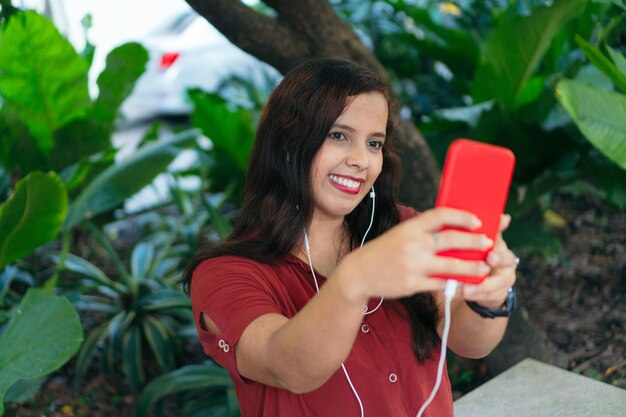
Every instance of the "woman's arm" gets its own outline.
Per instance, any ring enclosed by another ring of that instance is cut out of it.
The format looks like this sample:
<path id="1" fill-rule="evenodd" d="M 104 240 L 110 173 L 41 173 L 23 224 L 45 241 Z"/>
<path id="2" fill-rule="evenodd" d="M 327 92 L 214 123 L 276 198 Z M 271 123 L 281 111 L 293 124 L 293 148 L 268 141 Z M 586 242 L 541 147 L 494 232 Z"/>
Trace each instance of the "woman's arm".
<path id="1" fill-rule="evenodd" d="M 442 290 L 445 282 L 439 279 L 428 278 L 430 274 L 474 275 L 486 266 L 483 262 L 457 261 L 436 256 L 436 250 L 455 249 L 479 249 L 485 245 L 484 239 L 474 234 L 455 231 L 440 232 L 439 245 L 435 245 L 431 234 L 445 225 L 471 229 L 480 226 L 474 216 L 466 212 L 450 209 L 435 209 L 401 223 L 383 235 L 347 255 L 331 275 L 326 283 L 304 308 L 291 319 L 275 314 L 262 315 L 247 326 L 235 348 L 238 370 L 242 376 L 269 385 L 286 389 L 296 393 L 308 392 L 322 385 L 340 366 L 350 352 L 363 318 L 363 308 L 371 297 L 399 298 L 421 292 Z M 218 334 L 219 330 L 206 315 L 203 321 L 208 330 Z"/>
<path id="2" fill-rule="evenodd" d="M 236 349 L 238 367 L 241 374 L 251 379 L 270 385 L 287 389 L 295 393 L 302 393 L 311 391 L 322 385 L 340 366 L 350 352 L 362 320 L 365 299 L 353 299 L 346 292 L 348 276 L 338 270 L 303 309 L 291 319 L 275 314 L 261 316 L 250 324 L 243 333 Z"/>

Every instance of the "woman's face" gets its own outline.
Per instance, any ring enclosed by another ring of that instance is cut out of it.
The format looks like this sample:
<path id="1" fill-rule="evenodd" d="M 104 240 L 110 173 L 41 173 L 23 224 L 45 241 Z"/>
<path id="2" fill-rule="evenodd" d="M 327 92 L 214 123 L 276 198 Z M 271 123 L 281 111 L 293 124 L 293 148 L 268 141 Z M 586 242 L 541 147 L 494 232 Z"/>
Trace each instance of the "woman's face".
<path id="1" fill-rule="evenodd" d="M 382 169 L 383 159 L 382 149 L 385 139 L 388 114 L 388 104 L 384 95 L 378 92 L 359 94 L 351 98 L 344 110 L 332 126 L 322 146 L 314 158 L 311 173 L 312 187 L 316 219 L 330 219 L 344 216 L 350 213 L 368 193 Z"/>

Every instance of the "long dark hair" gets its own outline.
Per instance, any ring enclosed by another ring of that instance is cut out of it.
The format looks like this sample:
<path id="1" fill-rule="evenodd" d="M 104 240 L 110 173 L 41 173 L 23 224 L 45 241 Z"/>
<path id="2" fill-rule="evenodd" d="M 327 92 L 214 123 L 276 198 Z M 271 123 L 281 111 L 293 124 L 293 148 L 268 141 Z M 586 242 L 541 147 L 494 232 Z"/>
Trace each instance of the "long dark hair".
<path id="1" fill-rule="evenodd" d="M 400 222 L 395 198 L 400 178 L 400 160 L 392 141 L 397 107 L 386 84 L 371 70 L 351 62 L 337 59 L 310 60 L 295 68 L 286 75 L 271 95 L 261 117 L 249 162 L 241 209 L 232 234 L 221 245 L 203 247 L 194 257 L 183 275 L 184 288 L 189 293 L 193 271 L 203 260 L 223 255 L 234 255 L 265 263 L 277 262 L 299 245 L 303 238 L 303 232 L 312 219 L 314 209 L 310 180 L 310 171 L 313 160 L 321 147 L 332 125 L 342 113 L 350 98 L 363 93 L 378 92 L 383 94 L 389 105 L 389 115 L 386 130 L 382 170 L 375 183 L 377 218 L 366 240 L 373 239 Z M 406 309 L 411 326 L 414 352 L 421 362 L 430 357 L 438 342 L 436 331 L 438 311 L 432 295 L 418 294 L 401 300 Z M 353 247 L 361 240 L 370 220 L 369 198 L 365 198 L 346 218 Z"/>

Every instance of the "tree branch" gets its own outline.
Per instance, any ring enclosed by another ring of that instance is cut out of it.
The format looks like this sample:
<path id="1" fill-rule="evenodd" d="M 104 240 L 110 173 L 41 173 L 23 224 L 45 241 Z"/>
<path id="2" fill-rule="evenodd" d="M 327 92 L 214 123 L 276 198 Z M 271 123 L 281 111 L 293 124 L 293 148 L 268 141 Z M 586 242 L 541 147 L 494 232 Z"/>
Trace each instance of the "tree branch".
<path id="1" fill-rule="evenodd" d="M 269 63 L 284 73 L 311 55 L 309 43 L 285 24 L 255 11 L 239 1 L 227 0 L 186 0 L 189 5 L 199 14 L 205 18 L 229 40 L 243 50 L 263 61 Z"/>

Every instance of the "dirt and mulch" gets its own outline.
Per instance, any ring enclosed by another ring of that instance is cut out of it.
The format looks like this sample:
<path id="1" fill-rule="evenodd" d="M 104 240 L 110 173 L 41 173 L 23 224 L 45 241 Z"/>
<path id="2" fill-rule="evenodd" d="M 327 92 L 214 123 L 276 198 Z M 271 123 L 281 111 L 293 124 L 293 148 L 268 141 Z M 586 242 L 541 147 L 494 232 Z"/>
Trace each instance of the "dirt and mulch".
<path id="1" fill-rule="evenodd" d="M 553 230 L 561 243 L 558 255 L 548 259 L 539 254 L 525 254 L 519 268 L 518 290 L 524 307 L 538 327 L 547 334 L 548 338 L 567 358 L 566 368 L 584 375 L 626 389 L 626 215 L 591 196 L 556 195 L 551 210 L 563 218 L 563 225 Z M 34 417 L 132 417 L 135 400 L 128 387 L 119 377 L 105 375 L 94 368 L 77 390 L 72 388 L 71 363 L 49 377 L 34 400 L 22 405 L 8 405 L 5 416 Z M 457 397 L 488 379 L 491 373 L 486 361 L 472 361 L 470 367 L 450 357 L 449 369 Z"/>
<path id="2" fill-rule="evenodd" d="M 568 356 L 568 368 L 573 371 L 605 382 L 626 389 L 626 217 L 624 213 L 602 204 L 591 196 L 562 196 L 554 200 L 552 209 L 566 220 L 564 227 L 554 229 L 561 243 L 559 256 L 549 261 L 537 255 L 528 256 L 520 267 L 521 278 L 518 286 L 525 306 L 531 318 L 546 332 L 549 339 Z"/>

